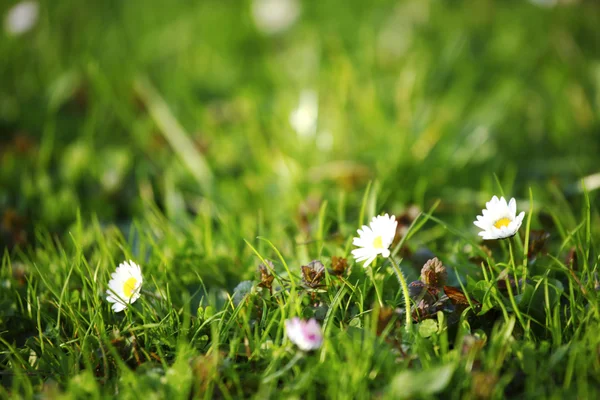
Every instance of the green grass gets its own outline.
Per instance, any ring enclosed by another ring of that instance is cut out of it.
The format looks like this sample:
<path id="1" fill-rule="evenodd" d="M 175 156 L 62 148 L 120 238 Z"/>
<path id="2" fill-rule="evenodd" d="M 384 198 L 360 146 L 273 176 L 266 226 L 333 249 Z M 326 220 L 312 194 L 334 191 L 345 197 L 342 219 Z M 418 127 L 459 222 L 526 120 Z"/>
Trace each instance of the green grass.
<path id="1" fill-rule="evenodd" d="M 24 36 L 0 38 L 0 398 L 141 398 L 433 398 L 596 398 L 600 394 L 599 207 L 595 179 L 600 151 L 600 5 L 590 0 L 545 9 L 523 1 L 442 1 L 304 2 L 300 19 L 286 32 L 270 36 L 255 29 L 249 1 L 132 2 L 41 2 L 39 24 Z M 447 306 L 427 319 L 415 319 L 406 332 L 403 295 L 392 263 L 380 258 L 372 269 L 364 269 L 349 255 L 357 228 L 382 212 L 400 215 L 413 204 L 421 211 L 393 252 L 408 283 L 417 279 L 424 262 L 437 256 L 447 268 L 449 285 L 464 290 L 470 306 Z M 518 208 L 528 213 L 517 237 L 498 242 L 482 243 L 472 222 L 493 194 L 518 198 Z M 124 312 L 115 315 L 104 298 L 111 272 L 126 258 L 140 263 L 145 279 L 141 298 Z M 304 354 L 285 338 L 284 321 L 294 316 L 318 319 L 326 336 L 321 350 Z M 304 89 L 317 91 L 319 112 L 315 137 L 299 137 L 290 126 L 289 117 Z M 302 287 L 300 267 L 317 258 L 330 268 L 332 256 L 347 257 L 350 271 L 341 278 L 327 272 L 324 288 L 312 294 Z M 258 265 L 268 259 L 275 265 L 274 293 L 259 287 Z M 248 294 L 234 291 L 242 281 L 253 281 Z M 504 288 L 507 277 L 519 283 Z M 12 3 L 0 5 L 2 16 Z"/>

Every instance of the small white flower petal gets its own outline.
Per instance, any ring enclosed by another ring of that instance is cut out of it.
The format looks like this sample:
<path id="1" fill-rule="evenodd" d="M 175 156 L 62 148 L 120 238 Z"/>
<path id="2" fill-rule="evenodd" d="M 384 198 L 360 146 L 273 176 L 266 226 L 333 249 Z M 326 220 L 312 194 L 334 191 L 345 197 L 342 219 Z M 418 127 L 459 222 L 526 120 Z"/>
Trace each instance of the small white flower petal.
<path id="1" fill-rule="evenodd" d="M 481 229 L 486 230 L 487 228 L 487 222 L 481 221 L 474 221 L 474 225 L 480 228 Z"/>
<path id="2" fill-rule="evenodd" d="M 361 237 L 355 237 L 353 240 L 353 245 L 361 247 L 366 247 L 369 242 L 365 238 Z"/>
<path id="3" fill-rule="evenodd" d="M 125 309 L 128 305 L 133 303 L 140 297 L 140 293 L 143 282 L 143 279 L 140 266 L 130 260 L 122 263 L 118 266 L 115 272 L 111 274 L 111 280 L 109 281 L 106 300 L 110 303 L 113 303 L 112 308 L 114 312 L 119 312 Z"/>
<path id="4" fill-rule="evenodd" d="M 502 208 L 508 208 L 508 205 L 506 199 L 503 197 L 500 198 L 500 203 Z"/>
<path id="5" fill-rule="evenodd" d="M 516 200 L 513 198 L 512 197 L 508 205 L 508 206 L 510 210 L 511 215 L 514 216 L 516 215 Z"/>
<path id="6" fill-rule="evenodd" d="M 365 268 L 373 262 L 377 256 L 381 254 L 385 257 L 389 257 L 390 253 L 389 249 L 395 236 L 397 224 L 395 216 L 386 214 L 381 216 L 377 216 L 372 219 L 369 226 L 363 225 L 362 228 L 357 230 L 359 237 L 353 238 L 353 245 L 359 247 L 351 252 L 357 262 L 361 262 L 365 261 L 363 265 Z"/>
<path id="7" fill-rule="evenodd" d="M 367 259 L 363 265 L 364 268 L 366 268 L 375 260 L 376 256 L 375 254 Z M 363 261 L 361 260 L 356 260 L 359 261 Z"/>
<path id="8" fill-rule="evenodd" d="M 485 240 L 501 239 L 514 236 L 520 227 L 525 214 L 523 211 L 516 217 L 516 200 L 512 197 L 509 202 L 502 196 L 499 200 L 497 196 L 493 196 L 491 200 L 486 203 L 486 209 L 482 209 L 482 215 L 476 217 L 476 221 L 472 223 L 483 231 L 478 234 Z"/>

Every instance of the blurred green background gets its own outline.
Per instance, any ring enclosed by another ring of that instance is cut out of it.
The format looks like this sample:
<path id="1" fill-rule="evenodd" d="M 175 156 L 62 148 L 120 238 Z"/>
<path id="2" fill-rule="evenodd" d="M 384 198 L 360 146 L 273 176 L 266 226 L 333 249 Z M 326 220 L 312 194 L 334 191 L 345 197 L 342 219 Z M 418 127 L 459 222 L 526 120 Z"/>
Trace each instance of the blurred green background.
<path id="1" fill-rule="evenodd" d="M 495 173 L 507 195 L 527 200 L 529 186 L 575 194 L 579 180 L 586 177 L 590 190 L 599 185 L 600 159 L 600 1 L 444 1 L 440 0 L 374 1 L 213 0 L 191 1 L 30 1 L 37 13 L 29 28 L 17 33 L 10 12 L 17 2 L 5 1 L 0 6 L 4 26 L 0 42 L 0 199 L 2 248 L 34 242 L 36 226 L 62 234 L 80 215 L 125 226 L 156 205 L 173 222 L 202 214 L 207 206 L 216 220 L 239 225 L 243 237 L 263 223 L 279 226 L 270 233 L 285 232 L 287 224 L 300 224 L 325 198 L 342 207 L 348 199 L 358 205 L 368 181 L 377 181 L 380 205 L 395 213 L 411 202 L 423 208 L 434 198 L 442 198 L 441 213 L 467 210 L 473 215 L 496 189 Z"/>

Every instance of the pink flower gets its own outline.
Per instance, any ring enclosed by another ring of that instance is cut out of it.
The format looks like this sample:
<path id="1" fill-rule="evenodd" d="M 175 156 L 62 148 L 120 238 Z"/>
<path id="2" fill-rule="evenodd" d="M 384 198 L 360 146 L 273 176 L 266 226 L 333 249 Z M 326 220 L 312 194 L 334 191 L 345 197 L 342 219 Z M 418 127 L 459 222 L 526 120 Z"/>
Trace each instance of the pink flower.
<path id="1" fill-rule="evenodd" d="M 323 339 L 323 335 L 320 327 L 318 323 L 314 318 L 307 321 L 303 321 L 296 317 L 285 321 L 286 332 L 289 339 L 302 350 L 305 351 L 316 350 L 322 345 Z"/>

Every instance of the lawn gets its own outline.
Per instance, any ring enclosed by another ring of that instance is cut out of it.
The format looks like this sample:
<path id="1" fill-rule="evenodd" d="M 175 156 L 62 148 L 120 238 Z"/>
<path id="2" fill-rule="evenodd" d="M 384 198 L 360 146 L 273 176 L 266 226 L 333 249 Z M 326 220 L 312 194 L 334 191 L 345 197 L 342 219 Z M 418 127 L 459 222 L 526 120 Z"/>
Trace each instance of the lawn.
<path id="1" fill-rule="evenodd" d="M 600 3 L 593 0 L 363 1 L 307 0 L 31 1 L 15 13 L 16 0 L 0 3 L 0 398 L 170 398 L 320 398 L 455 398 L 600 398 L 600 199 Z M 494 196 L 515 199 L 516 215 L 484 210 Z M 370 234 L 363 227 L 388 214 L 396 219 Z M 487 241 L 473 222 L 490 215 Z M 134 267 L 119 265 L 130 261 L 139 266 L 141 275 L 127 275 Z"/>

